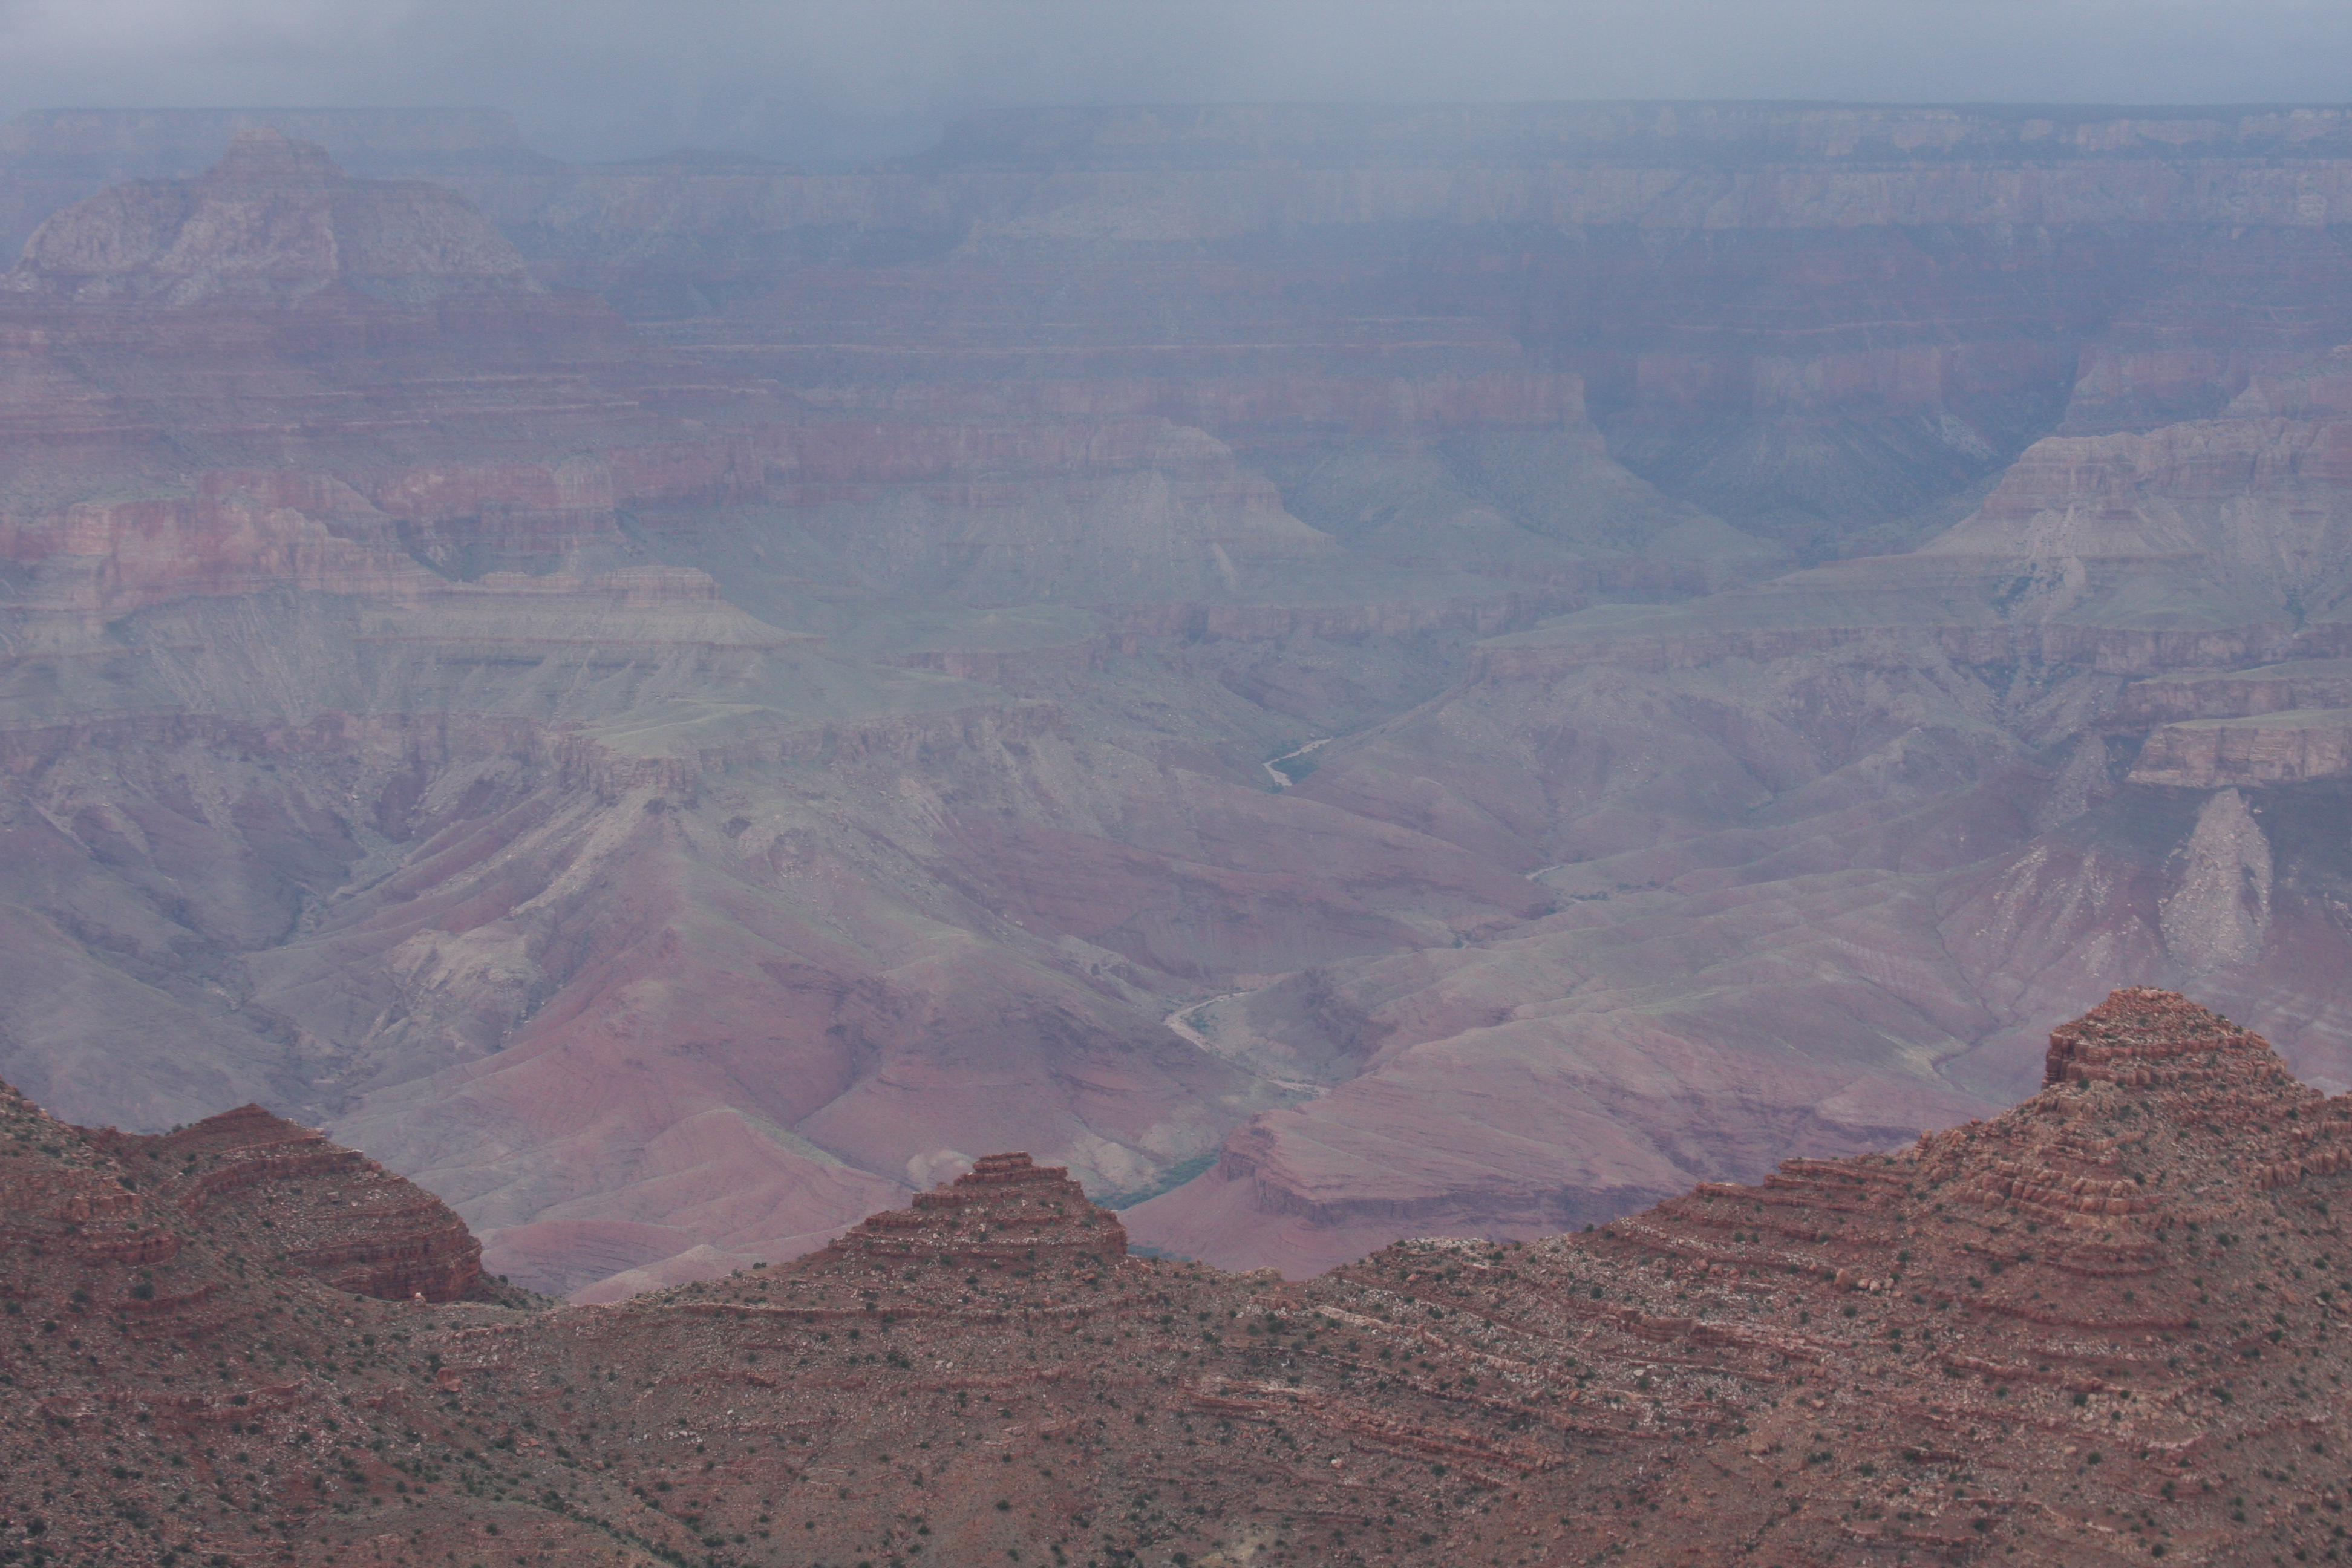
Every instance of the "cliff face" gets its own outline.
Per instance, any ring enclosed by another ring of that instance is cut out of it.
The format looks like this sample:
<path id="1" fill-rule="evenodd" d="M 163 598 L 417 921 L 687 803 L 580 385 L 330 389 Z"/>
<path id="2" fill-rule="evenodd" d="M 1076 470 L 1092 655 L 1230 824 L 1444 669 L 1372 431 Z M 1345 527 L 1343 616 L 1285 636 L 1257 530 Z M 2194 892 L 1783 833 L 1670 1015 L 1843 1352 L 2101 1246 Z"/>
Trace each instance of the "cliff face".
<path id="1" fill-rule="evenodd" d="M 1967 489 L 2059 419 L 2082 431 L 2133 428 L 2210 412 L 2255 375 L 2352 336 L 2339 244 L 2348 164 L 2340 110 L 1990 110 L 1697 104 L 1345 110 L 1282 108 L 1028 112 L 960 126 L 933 155 L 883 172 L 816 175 L 748 160 L 677 159 L 569 170 L 530 156 L 507 128 L 478 116 L 304 118 L 299 127 L 373 174 L 413 174 L 455 184 L 482 206 L 548 279 L 592 288 L 647 320 L 732 319 L 712 343 L 808 334 L 799 365 L 886 352 L 864 371 L 890 379 L 991 354 L 1075 365 L 1092 314 L 1109 333 L 1088 357 L 1149 363 L 1219 318 L 1258 317 L 1226 352 L 1283 341 L 1301 314 L 1350 329 L 1379 318 L 1476 323 L 1588 382 L 1615 451 L 1685 499 L 1817 552 L 1916 538 L 1919 526 L 1873 531 Z M 27 115 L 0 151 L 23 186 L 192 170 L 239 117 Z"/>
<path id="2" fill-rule="evenodd" d="M 1131 352 L 1134 291 L 1160 301 L 1150 335 L 1167 347 L 1237 309 L 1300 310 L 1297 277 L 1342 317 L 1454 317 L 1509 334 L 1539 363 L 1580 374 L 1616 455 L 1681 498 L 1816 552 L 1911 542 L 1934 525 L 1901 521 L 1967 490 L 2059 421 L 2087 433 L 2209 415 L 2255 375 L 2352 337 L 2340 238 L 2351 172 L 2341 110 L 1994 110 L 1697 104 L 1433 108 L 1416 110 L 1191 109 L 1009 113 L 961 125 L 932 156 L 885 173 L 818 176 L 750 164 L 621 166 L 538 177 L 486 176 L 467 185 L 546 275 L 596 289 L 647 318 L 699 318 L 716 310 L 790 335 L 806 325 L 835 353 L 845 284 L 886 275 L 863 318 L 887 299 L 919 355 L 885 374 L 952 359 L 940 351 L 1004 321 L 971 304 L 1035 300 L 1008 343 L 1030 363 L 1075 362 L 1093 310 Z M 901 309 L 909 299 L 964 300 L 961 310 Z"/>

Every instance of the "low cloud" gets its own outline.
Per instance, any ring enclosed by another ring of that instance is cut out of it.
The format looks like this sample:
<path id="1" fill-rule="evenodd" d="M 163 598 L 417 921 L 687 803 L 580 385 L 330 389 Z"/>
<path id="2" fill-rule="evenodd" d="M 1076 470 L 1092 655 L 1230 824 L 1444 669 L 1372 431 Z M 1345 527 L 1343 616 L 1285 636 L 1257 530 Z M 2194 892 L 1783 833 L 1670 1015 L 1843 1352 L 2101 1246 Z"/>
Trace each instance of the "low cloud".
<path id="1" fill-rule="evenodd" d="M 919 149 L 952 116 L 977 108 L 1065 103 L 1642 98 L 1825 99 L 1895 101 L 2278 102 L 2340 100 L 2352 52 L 2352 7 L 2295 0 L 872 0 L 803 5 L 744 0 L 0 0 L 0 108 L 485 103 L 513 110 L 537 144 L 569 157 L 616 158 L 698 144 L 814 162 L 849 161 Z"/>

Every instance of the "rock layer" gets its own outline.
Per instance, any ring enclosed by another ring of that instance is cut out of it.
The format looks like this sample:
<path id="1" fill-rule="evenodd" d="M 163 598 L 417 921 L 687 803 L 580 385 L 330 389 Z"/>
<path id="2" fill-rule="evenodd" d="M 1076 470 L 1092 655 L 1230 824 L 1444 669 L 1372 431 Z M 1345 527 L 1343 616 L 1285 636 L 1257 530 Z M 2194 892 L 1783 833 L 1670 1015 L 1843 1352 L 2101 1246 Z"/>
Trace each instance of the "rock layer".
<path id="1" fill-rule="evenodd" d="M 457 1216 L 423 1189 L 320 1133 L 249 1105 L 170 1133 L 145 1137 L 109 1131 L 91 1139 L 92 1146 L 114 1161 L 153 1202 L 175 1205 L 215 1244 L 265 1247 L 287 1267 L 341 1291 L 391 1300 L 455 1301 L 483 1286 L 479 1246 Z"/>
<path id="2" fill-rule="evenodd" d="M 2346 374 L 2340 110 L 1916 110 L 1617 105 L 1488 110 L 1111 111 L 976 121 L 923 161 L 836 175 L 708 157 L 566 169 L 477 114 L 289 119 L 359 179 L 236 115 L 37 115 L 0 136 L 1 205 L 58 211 L 0 301 L 0 1067 L 76 1117 L 154 1130 L 252 1100 L 351 1140 L 446 1198 L 482 1232 L 491 1270 L 599 1300 L 813 1251 L 985 1148 L 1028 1148 L 1122 1211 L 1147 1246 L 1312 1273 L 1412 1231 L 1533 1238 L 1797 1157 L 1848 1156 L 1987 1111 L 2035 1081 L 2042 1025 L 2129 979 L 2195 984 L 2267 1031 L 2314 1081 L 2352 1083 L 2340 825 Z"/>
<path id="3" fill-rule="evenodd" d="M 2339 1502 L 2342 1207 L 2352 1174 L 2352 1103 L 2296 1084 L 2263 1039 L 2174 994 L 2131 987 L 2050 1035 L 2040 1091 L 2010 1110 L 1869 1157 L 1789 1161 L 1758 1185 L 1713 1182 L 1597 1230 L 1526 1243 L 1408 1241 L 1309 1284 L 1091 1250 L 1118 1229 L 1056 1173 L 1007 1153 L 809 1257 L 598 1308 L 397 1305 L 349 1295 L 159 1201 L 110 1147 L 8 1097 L 0 1105 L 0 1194 L 16 1222 L 1 1232 L 12 1453 L 0 1491 L 11 1551 L 145 1563 L 258 1550 L 292 1563 L 411 1562 L 491 1549 L 605 1564 L 1022 1560 L 1320 1563 L 1843 1561 L 1900 1555 L 2051 1564 L 2325 1558 Z M 269 1206 L 307 1173 L 262 1174 L 245 1201 Z M 245 1146 L 250 1117 L 205 1135 Z"/>

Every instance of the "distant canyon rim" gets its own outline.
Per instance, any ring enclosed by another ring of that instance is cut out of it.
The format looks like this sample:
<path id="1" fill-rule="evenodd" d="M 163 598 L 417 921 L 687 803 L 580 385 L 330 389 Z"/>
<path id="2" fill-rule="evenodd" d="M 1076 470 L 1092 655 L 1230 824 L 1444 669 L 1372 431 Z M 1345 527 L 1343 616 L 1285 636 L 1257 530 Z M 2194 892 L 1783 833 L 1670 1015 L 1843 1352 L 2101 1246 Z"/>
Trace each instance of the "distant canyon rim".
<path id="1" fill-rule="evenodd" d="M 488 110 L 56 110 L 1 127 L 0 512 L 0 1077 L 66 1121 L 149 1133 L 257 1100 L 446 1199 L 513 1282 L 591 1303 L 801 1255 L 1004 1149 L 1063 1168 L 1150 1250 L 1304 1277 L 1409 1237 L 1539 1237 L 1807 1158 L 1882 1152 L 2023 1099 L 2042 1081 L 2047 1029 L 2125 984 L 2185 988 L 2266 1037 L 2306 1083 L 2352 1087 L 2352 111 L 2336 108 L 1912 108 L 1700 103 L 1007 110 L 962 121 L 929 154 L 849 174 L 709 153 L 567 165 Z"/>

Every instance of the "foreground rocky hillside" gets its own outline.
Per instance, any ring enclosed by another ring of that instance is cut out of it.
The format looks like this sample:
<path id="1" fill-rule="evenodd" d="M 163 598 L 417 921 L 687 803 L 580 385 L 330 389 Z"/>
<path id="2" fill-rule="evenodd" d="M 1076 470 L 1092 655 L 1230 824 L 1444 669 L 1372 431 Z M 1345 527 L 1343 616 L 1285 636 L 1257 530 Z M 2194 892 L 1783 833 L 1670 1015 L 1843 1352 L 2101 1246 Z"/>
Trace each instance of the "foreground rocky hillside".
<path id="1" fill-rule="evenodd" d="M 245 1112 L 154 1140 L 68 1128 L 11 1093 L 0 1129 L 8 1466 L 0 1480 L 0 1550 L 28 1563 L 1677 1563 L 1722 1561 L 2096 1563 L 2324 1561 L 2341 1552 L 2344 1206 L 2352 1177 L 2352 1104 L 2296 1083 L 2264 1041 L 2173 994 L 2127 989 L 2050 1037 L 2043 1089 L 2014 1109 L 1877 1156 L 1790 1162 L 1759 1185 L 1709 1184 L 1598 1230 L 1527 1243 L 1407 1241 L 1309 1283 L 1127 1255 L 1121 1226 L 1056 1169 L 999 1154 L 804 1258 L 597 1308 L 449 1301 L 415 1275 L 354 1277 L 325 1253 L 380 1235 L 373 1216 L 401 1199 L 363 1161 Z M 444 1248 L 425 1272 L 454 1288 L 471 1257 Z"/>
<path id="2" fill-rule="evenodd" d="M 154 1131 L 251 1101 L 331 1133 L 448 1201 L 482 1237 L 489 1273 L 591 1301 L 798 1256 L 995 1148 L 1061 1166 L 1158 1251 L 1307 1277 L 1412 1233 L 1535 1239 L 1802 1157 L 1875 1151 L 2010 1103 L 2037 1080 L 2042 1027 L 2127 981 L 2195 986 L 2268 1034 L 2310 1082 L 2352 1084 L 2344 560 L 2352 310 L 2340 249 L 2352 141 L 2341 112 L 1604 105 L 1411 110 L 1111 110 L 975 121 L 905 165 L 824 174 L 705 154 L 582 169 L 540 156 L 487 112 L 33 114 L 0 133 L 0 205 L 25 247 L 0 286 L 0 1073 L 72 1120 Z"/>

